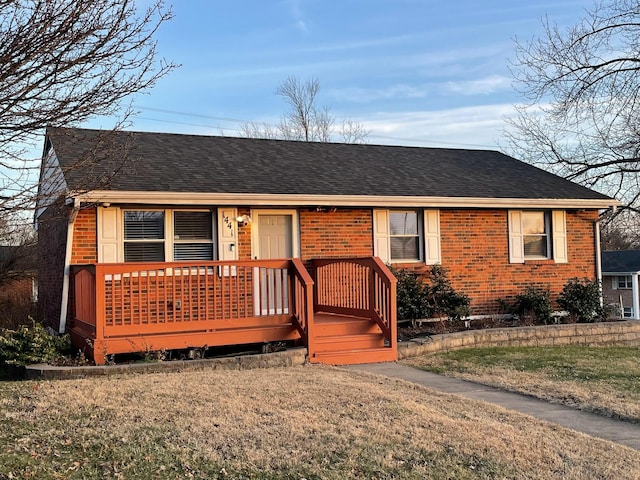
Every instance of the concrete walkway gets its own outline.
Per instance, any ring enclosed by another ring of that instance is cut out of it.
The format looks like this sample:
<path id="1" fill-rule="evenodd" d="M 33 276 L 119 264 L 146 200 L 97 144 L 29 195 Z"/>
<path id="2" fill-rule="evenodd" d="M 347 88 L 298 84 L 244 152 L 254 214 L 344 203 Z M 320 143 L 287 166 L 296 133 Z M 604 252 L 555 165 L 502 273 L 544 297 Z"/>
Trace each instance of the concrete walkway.
<path id="1" fill-rule="evenodd" d="M 453 378 L 427 372 L 408 366 L 396 363 L 379 363 L 375 364 L 353 365 L 346 368 L 368 372 L 393 378 L 401 379 L 425 386 L 441 392 L 455 394 L 471 399 L 485 401 L 550 422 L 596 437 L 612 441 L 635 449 L 640 451 L 640 425 L 605 417 L 565 406 L 554 404 L 525 395 L 514 393 L 468 381 Z"/>

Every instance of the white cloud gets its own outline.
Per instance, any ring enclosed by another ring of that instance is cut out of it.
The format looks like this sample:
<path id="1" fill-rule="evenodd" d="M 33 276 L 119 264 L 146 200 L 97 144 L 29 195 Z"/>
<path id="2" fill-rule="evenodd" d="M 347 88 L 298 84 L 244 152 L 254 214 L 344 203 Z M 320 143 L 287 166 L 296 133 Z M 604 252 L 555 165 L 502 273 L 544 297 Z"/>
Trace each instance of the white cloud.
<path id="1" fill-rule="evenodd" d="M 504 118 L 515 113 L 514 105 L 504 104 L 494 104 L 481 106 L 432 111 L 378 112 L 356 120 L 362 122 L 366 128 L 371 129 L 370 143 L 397 144 L 408 145 L 442 147 L 441 146 L 498 149 L 502 131 L 505 127 Z"/>
<path id="2" fill-rule="evenodd" d="M 484 95 L 508 89 L 511 89 L 511 84 L 512 80 L 508 77 L 499 75 L 492 75 L 487 77 L 479 79 L 460 81 L 450 81 L 445 84 L 445 88 L 450 92 L 465 95 Z"/>

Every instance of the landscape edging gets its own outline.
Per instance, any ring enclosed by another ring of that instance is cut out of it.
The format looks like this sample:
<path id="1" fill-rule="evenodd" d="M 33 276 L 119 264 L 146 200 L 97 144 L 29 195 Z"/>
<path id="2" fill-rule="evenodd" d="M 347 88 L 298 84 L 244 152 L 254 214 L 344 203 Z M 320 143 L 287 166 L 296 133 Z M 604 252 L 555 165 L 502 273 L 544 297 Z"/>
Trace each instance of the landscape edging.
<path id="1" fill-rule="evenodd" d="M 297 365 L 303 365 L 306 361 L 307 349 L 302 347 L 276 352 L 263 354 L 241 355 L 217 358 L 188 360 L 176 360 L 155 362 L 122 364 L 98 366 L 58 366 L 46 364 L 26 365 L 24 379 L 68 379 L 138 373 L 159 373 L 204 370 L 244 370 L 260 368 L 286 367 Z"/>
<path id="2" fill-rule="evenodd" d="M 640 346 L 640 321 L 581 323 L 553 325 L 497 328 L 465 331 L 417 338 L 404 342 L 398 342 L 398 360 L 421 355 L 463 348 L 478 347 L 523 346 L 555 346 L 574 345 L 597 346 Z"/>

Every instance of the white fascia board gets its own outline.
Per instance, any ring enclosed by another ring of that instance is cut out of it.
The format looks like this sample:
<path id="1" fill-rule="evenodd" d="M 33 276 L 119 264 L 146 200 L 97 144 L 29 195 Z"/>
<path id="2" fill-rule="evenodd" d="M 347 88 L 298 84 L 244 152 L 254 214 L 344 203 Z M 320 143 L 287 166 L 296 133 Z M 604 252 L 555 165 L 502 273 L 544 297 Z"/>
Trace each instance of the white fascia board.
<path id="1" fill-rule="evenodd" d="M 640 271 L 636 271 L 616 272 L 611 272 L 603 271 L 602 274 L 604 276 L 625 276 L 636 275 L 640 275 Z"/>
<path id="2" fill-rule="evenodd" d="M 421 197 L 346 195 L 262 194 L 161 192 L 119 191 L 93 191 L 69 195 L 78 198 L 83 202 L 92 202 L 171 205 L 223 205 L 246 206 L 309 206 L 402 208 L 411 207 L 450 208 L 503 208 L 588 209 L 604 209 L 621 204 L 617 201 L 611 199 L 535 199 L 501 198 L 447 197 Z"/>

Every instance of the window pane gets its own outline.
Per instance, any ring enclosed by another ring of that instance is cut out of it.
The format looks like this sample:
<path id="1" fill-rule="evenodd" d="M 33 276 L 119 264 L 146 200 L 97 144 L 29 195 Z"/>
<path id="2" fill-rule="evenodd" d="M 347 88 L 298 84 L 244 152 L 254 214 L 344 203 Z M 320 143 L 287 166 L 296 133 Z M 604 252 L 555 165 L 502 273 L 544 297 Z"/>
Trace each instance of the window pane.
<path id="1" fill-rule="evenodd" d="M 419 259 L 419 237 L 390 237 L 391 253 L 391 259 L 398 260 L 415 260 Z"/>
<path id="2" fill-rule="evenodd" d="M 160 211 L 124 211 L 124 220 L 125 240 L 158 239 L 164 239 L 164 212 Z"/>
<path id="3" fill-rule="evenodd" d="M 212 240 L 212 216 L 210 212 L 194 212 L 176 211 L 174 214 L 174 239 L 179 240 Z"/>
<path id="4" fill-rule="evenodd" d="M 391 211 L 389 215 L 390 223 L 390 235 L 418 235 L 418 217 L 417 212 L 413 211 L 407 212 L 395 212 Z"/>
<path id="5" fill-rule="evenodd" d="M 542 234 L 546 233 L 545 226 L 545 217 L 544 212 L 523 212 L 522 215 L 523 232 L 525 235 L 536 234 Z"/>
<path id="6" fill-rule="evenodd" d="M 162 262 L 164 261 L 164 242 L 125 242 L 124 247 L 124 252 L 125 262 L 145 262 L 149 261 Z"/>
<path id="7" fill-rule="evenodd" d="M 174 261 L 199 260 L 208 261 L 213 260 L 213 245 L 210 243 L 182 243 L 178 244 L 174 244 Z"/>
<path id="8" fill-rule="evenodd" d="M 524 251 L 525 257 L 547 257 L 547 236 L 524 236 Z"/>

